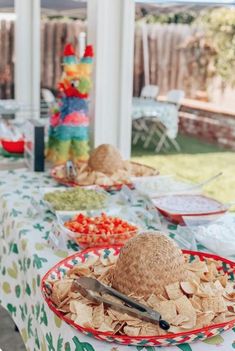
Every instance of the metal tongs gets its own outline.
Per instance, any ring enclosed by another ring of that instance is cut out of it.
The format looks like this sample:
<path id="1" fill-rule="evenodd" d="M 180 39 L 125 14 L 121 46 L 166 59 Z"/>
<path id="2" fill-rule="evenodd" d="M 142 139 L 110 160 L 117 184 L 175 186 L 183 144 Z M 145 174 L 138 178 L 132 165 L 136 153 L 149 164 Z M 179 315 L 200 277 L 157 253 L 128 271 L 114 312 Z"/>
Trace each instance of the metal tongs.
<path id="1" fill-rule="evenodd" d="M 70 160 L 69 159 L 66 163 L 65 167 L 66 169 L 66 176 L 68 180 L 74 180 L 76 178 L 77 172 L 73 162 Z"/>
<path id="2" fill-rule="evenodd" d="M 132 299 L 112 288 L 101 283 L 97 280 L 93 278 L 87 277 L 81 277 L 74 280 L 73 285 L 73 289 L 78 291 L 85 297 L 95 302 L 102 303 L 114 309 L 128 314 L 138 318 L 155 324 L 159 324 L 160 327 L 165 330 L 168 330 L 170 327 L 169 323 L 161 319 L 161 314 L 154 310 Z M 119 299 L 124 303 L 124 305 L 107 299 L 98 293 L 104 293 Z"/>

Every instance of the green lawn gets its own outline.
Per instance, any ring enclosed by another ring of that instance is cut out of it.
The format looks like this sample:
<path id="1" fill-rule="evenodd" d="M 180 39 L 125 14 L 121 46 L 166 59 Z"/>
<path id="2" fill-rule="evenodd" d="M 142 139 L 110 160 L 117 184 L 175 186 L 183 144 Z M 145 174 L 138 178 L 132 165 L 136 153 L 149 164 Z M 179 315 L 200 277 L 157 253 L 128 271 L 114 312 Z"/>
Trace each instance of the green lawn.
<path id="1" fill-rule="evenodd" d="M 235 201 L 235 152 L 229 152 L 210 144 L 198 140 L 194 138 L 183 136 L 179 136 L 177 139 L 181 147 L 181 153 L 174 151 L 172 147 L 170 152 L 167 154 L 163 152 L 160 154 L 155 154 L 153 150 L 150 149 L 146 150 L 141 147 L 141 145 L 133 146 L 132 151 L 132 156 L 133 160 L 153 166 L 159 170 L 161 174 L 173 174 L 180 179 L 186 179 L 195 182 L 199 182 L 214 175 L 223 170 L 223 175 L 212 183 L 205 187 L 205 193 L 221 201 L 226 202 Z"/>

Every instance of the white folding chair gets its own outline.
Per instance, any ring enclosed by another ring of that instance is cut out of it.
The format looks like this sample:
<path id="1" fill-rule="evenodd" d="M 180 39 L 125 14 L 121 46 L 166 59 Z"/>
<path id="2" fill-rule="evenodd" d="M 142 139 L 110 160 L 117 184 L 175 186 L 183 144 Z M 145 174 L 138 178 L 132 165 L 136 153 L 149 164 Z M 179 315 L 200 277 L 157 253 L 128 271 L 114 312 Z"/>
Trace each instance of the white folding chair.
<path id="1" fill-rule="evenodd" d="M 182 90 L 171 90 L 167 93 L 166 97 L 166 101 L 172 103 L 176 104 L 178 107 L 179 109 L 180 105 L 180 104 L 185 95 L 184 91 Z"/>
<path id="2" fill-rule="evenodd" d="M 162 132 L 162 136 L 157 144 L 155 144 L 156 146 L 155 152 L 159 152 L 164 144 L 167 145 L 167 141 L 171 143 L 175 148 L 178 151 L 180 151 L 180 147 L 178 143 L 175 139 L 172 139 L 167 136 L 165 127 L 164 126 L 160 124 L 158 127 Z M 184 91 L 182 90 L 173 89 L 168 92 L 166 96 L 166 102 L 172 103 L 176 105 L 179 111 L 180 107 L 180 104 L 185 95 Z"/>
<path id="3" fill-rule="evenodd" d="M 157 98 L 159 91 L 159 87 L 155 85 L 147 85 L 143 87 L 141 91 L 141 97 L 144 98 L 157 99 Z"/>
<path id="4" fill-rule="evenodd" d="M 137 144 L 140 139 L 145 143 L 147 137 L 149 133 L 148 126 L 146 122 L 146 116 L 141 116 L 143 117 L 133 121 L 133 133 L 132 131 L 133 143 L 134 145 Z M 159 91 L 159 87 L 155 85 L 145 85 L 142 89 L 141 91 L 140 98 L 153 99 L 153 100 L 157 98 Z"/>
<path id="5" fill-rule="evenodd" d="M 43 100 L 49 105 L 50 105 L 56 102 L 56 99 L 53 93 L 48 89 L 43 88 L 42 90 L 41 88 L 41 92 Z"/>
<path id="6" fill-rule="evenodd" d="M 41 89 L 41 93 L 42 99 L 40 102 L 40 109 L 41 117 L 49 117 L 50 113 L 50 109 L 56 104 L 56 98 L 52 92 L 48 89 Z"/>

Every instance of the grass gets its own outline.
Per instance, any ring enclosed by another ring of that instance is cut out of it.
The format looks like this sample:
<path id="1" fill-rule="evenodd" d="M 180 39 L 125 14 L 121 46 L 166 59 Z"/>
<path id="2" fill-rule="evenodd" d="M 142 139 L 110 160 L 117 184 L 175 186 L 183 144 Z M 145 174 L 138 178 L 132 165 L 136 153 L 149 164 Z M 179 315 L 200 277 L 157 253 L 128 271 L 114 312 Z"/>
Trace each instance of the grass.
<path id="1" fill-rule="evenodd" d="M 179 179 L 188 180 L 196 183 L 204 180 L 212 176 L 221 171 L 223 171 L 223 175 L 213 182 L 204 188 L 204 193 L 226 203 L 235 200 L 235 152 L 229 152 L 214 145 L 200 141 L 194 138 L 183 136 L 182 135 L 177 138 L 181 148 L 181 153 L 174 151 L 172 147 L 169 153 L 155 154 L 153 149 L 144 150 L 141 145 L 133 146 L 132 151 L 132 156 L 133 160 L 152 166 L 158 169 L 161 174 L 174 174 Z"/>

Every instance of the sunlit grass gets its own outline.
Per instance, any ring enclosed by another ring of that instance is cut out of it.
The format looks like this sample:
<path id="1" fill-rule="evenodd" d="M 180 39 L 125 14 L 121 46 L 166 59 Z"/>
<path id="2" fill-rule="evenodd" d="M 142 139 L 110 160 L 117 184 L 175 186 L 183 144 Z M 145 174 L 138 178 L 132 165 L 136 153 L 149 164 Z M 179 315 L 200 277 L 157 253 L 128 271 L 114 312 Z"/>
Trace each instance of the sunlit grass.
<path id="1" fill-rule="evenodd" d="M 196 183 L 204 180 L 212 176 L 221 171 L 224 172 L 222 176 L 204 188 L 204 193 L 226 203 L 235 200 L 235 152 L 225 152 L 217 147 L 197 141 L 195 139 L 180 137 L 180 142 L 182 153 L 165 155 L 167 154 L 156 155 L 151 151 L 147 151 L 147 152 L 139 147 L 133 149 L 133 160 L 153 166 L 159 170 L 161 174 L 173 174 L 178 178 L 188 180 Z M 188 150 L 192 153 L 187 153 L 187 145 L 191 144 Z M 140 152 L 142 152 L 142 156 L 140 156 Z"/>

